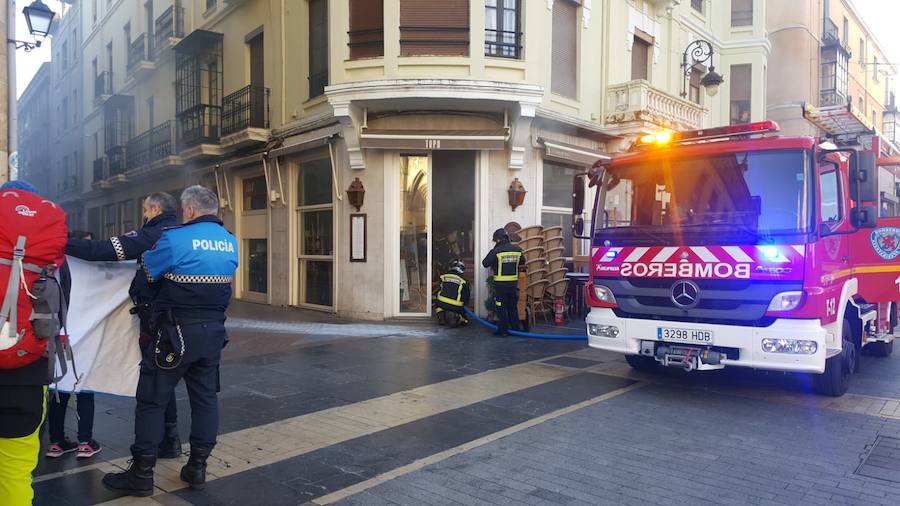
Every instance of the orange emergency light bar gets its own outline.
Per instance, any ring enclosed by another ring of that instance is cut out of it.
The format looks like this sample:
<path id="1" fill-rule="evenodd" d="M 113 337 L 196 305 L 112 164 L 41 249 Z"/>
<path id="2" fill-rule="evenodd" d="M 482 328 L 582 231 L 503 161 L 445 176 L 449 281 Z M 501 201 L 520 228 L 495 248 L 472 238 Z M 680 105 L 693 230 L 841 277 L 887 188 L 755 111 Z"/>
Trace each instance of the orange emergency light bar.
<path id="1" fill-rule="evenodd" d="M 636 146 L 643 147 L 654 145 L 662 146 L 673 143 L 697 142 L 710 140 L 750 136 L 780 131 L 778 123 L 771 120 L 766 121 L 705 129 L 672 133 L 666 132 L 644 135 L 637 140 Z"/>

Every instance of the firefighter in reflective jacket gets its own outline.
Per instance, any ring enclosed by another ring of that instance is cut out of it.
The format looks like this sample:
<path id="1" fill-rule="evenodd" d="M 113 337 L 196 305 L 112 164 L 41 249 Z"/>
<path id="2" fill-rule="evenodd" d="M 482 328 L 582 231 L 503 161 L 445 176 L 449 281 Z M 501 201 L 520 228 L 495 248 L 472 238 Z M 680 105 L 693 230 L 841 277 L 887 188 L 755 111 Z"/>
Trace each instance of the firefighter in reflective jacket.
<path id="1" fill-rule="evenodd" d="M 523 252 L 521 248 L 511 243 L 507 230 L 500 228 L 493 233 L 493 240 L 496 244 L 483 260 L 482 265 L 493 270 L 496 313 L 498 320 L 498 327 L 495 334 L 501 336 L 508 336 L 509 327 L 518 330 L 518 274 Z"/>
<path id="2" fill-rule="evenodd" d="M 458 315 L 458 322 L 462 324 L 467 324 L 468 320 L 465 316 L 465 312 L 464 308 L 468 305 L 470 297 L 470 288 L 467 280 L 463 277 L 465 270 L 465 266 L 463 262 L 459 260 L 455 260 L 451 263 L 448 273 L 440 276 L 440 288 L 435 302 L 436 314 L 439 323 L 443 325 L 447 323 L 446 312 L 451 312 Z"/>

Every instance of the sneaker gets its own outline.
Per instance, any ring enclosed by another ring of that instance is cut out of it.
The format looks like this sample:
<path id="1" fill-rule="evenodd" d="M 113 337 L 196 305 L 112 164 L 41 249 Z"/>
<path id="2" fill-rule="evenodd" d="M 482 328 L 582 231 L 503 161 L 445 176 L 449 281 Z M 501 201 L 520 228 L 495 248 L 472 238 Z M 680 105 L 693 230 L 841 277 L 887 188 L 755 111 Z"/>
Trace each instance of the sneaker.
<path id="1" fill-rule="evenodd" d="M 78 452 L 76 458 L 88 458 L 92 457 L 101 451 L 102 447 L 95 440 L 91 440 L 88 442 L 83 442 L 78 444 Z"/>
<path id="2" fill-rule="evenodd" d="M 46 453 L 45 456 L 51 458 L 58 458 L 65 454 L 73 452 L 79 449 L 79 445 L 67 439 L 60 442 L 50 444 Z"/>

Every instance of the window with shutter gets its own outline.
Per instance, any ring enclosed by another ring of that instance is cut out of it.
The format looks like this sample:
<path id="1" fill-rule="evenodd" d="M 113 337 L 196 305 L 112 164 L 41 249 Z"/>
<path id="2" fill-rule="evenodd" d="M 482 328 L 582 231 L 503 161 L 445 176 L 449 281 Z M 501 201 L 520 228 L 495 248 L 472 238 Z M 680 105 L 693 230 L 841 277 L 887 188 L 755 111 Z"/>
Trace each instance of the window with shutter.
<path id="1" fill-rule="evenodd" d="M 751 119 L 751 105 L 752 101 L 751 92 L 751 77 L 752 67 L 748 64 L 732 65 L 730 69 L 730 124 L 750 123 Z"/>
<path id="2" fill-rule="evenodd" d="M 383 0 L 350 0 L 350 25 L 349 38 L 350 58 L 355 59 L 379 57 L 384 56 L 384 25 Z"/>
<path id="3" fill-rule="evenodd" d="M 636 35 L 633 39 L 632 52 L 632 59 L 631 80 L 644 80 L 648 79 L 649 73 L 649 57 L 651 44 Z"/>
<path id="4" fill-rule="evenodd" d="M 327 0 L 309 0 L 309 97 L 313 98 L 322 95 L 329 79 L 328 54 L 328 37 Z"/>
<path id="5" fill-rule="evenodd" d="M 400 4 L 400 36 L 401 56 L 469 56 L 469 0 L 402 0 Z"/>
<path id="6" fill-rule="evenodd" d="M 731 9 L 731 27 L 752 26 L 753 22 L 753 0 L 732 0 Z"/>
<path id="7" fill-rule="evenodd" d="M 520 11 L 520 0 L 485 0 L 485 55 L 498 57 L 519 58 L 521 51 L 521 39 L 519 15 Z"/>
<path id="8" fill-rule="evenodd" d="M 577 98 L 577 34 L 578 20 L 577 15 L 578 5 L 568 0 L 556 0 L 553 5 L 553 15 L 552 37 L 551 92 L 570 98 Z"/>

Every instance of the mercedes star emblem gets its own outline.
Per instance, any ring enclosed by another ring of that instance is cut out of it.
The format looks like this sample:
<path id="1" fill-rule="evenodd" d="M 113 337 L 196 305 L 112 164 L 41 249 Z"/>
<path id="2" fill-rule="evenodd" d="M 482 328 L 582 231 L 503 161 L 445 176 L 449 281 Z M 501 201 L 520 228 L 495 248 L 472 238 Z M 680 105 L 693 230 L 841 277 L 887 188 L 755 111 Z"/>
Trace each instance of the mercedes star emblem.
<path id="1" fill-rule="evenodd" d="M 683 309 L 690 309 L 696 306 L 699 301 L 699 288 L 697 284 L 688 280 L 680 280 L 673 285 L 671 299 L 676 306 Z"/>

